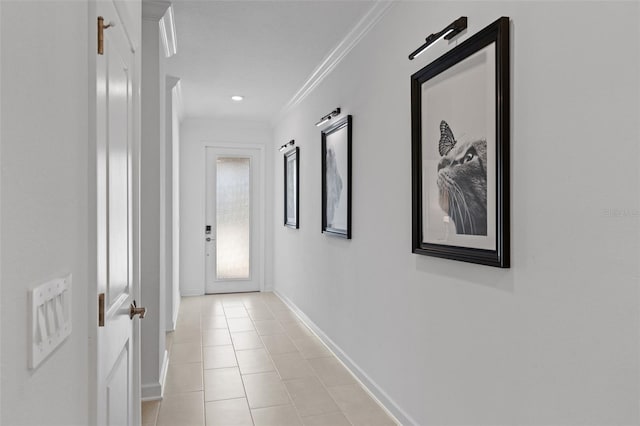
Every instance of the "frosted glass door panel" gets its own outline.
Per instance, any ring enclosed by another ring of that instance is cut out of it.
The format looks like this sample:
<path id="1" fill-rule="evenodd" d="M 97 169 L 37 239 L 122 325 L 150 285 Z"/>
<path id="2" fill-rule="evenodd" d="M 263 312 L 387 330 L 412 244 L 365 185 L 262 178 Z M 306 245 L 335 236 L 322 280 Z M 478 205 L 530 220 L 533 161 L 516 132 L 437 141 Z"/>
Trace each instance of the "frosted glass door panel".
<path id="1" fill-rule="evenodd" d="M 216 262 L 216 280 L 241 279 L 249 279 L 250 275 L 251 205 L 251 174 L 249 158 L 229 158 L 219 157 L 216 161 L 216 233 L 217 239 Z"/>
<path id="2" fill-rule="evenodd" d="M 205 293 L 210 294 L 258 291 L 262 288 L 264 269 L 263 255 L 264 227 L 263 172 L 264 168 L 262 150 L 254 146 L 231 147 L 227 146 L 206 146 L 205 150 L 206 162 L 206 196 L 205 219 L 202 230 L 205 260 Z"/>

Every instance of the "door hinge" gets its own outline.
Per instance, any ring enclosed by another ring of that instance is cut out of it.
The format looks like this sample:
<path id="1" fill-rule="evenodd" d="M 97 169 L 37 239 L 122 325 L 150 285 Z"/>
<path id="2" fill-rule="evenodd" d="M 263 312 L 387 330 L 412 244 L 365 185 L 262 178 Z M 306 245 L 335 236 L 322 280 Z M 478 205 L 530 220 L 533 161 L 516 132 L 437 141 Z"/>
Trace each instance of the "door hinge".
<path id="1" fill-rule="evenodd" d="M 104 54 L 104 30 L 109 28 L 113 26 L 112 22 L 106 25 L 104 23 L 104 19 L 101 15 L 97 19 L 97 52 L 100 56 Z"/>
<path id="2" fill-rule="evenodd" d="M 98 299 L 98 326 L 100 327 L 104 327 L 105 323 L 104 324 L 105 308 L 105 293 L 100 293 Z"/>

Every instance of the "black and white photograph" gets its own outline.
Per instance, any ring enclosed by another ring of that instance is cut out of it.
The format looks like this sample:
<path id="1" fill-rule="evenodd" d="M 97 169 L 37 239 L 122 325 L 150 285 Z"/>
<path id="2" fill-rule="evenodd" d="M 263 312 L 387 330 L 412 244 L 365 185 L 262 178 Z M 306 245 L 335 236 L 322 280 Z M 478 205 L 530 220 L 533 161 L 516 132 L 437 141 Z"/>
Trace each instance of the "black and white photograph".
<path id="1" fill-rule="evenodd" d="M 417 253 L 503 267 L 508 267 L 508 201 L 508 98 L 508 18 L 502 18 L 425 67 L 412 76 L 413 230 L 413 252 Z"/>
<path id="2" fill-rule="evenodd" d="M 351 239 L 351 130 L 352 117 L 350 115 L 322 131 L 322 231 L 326 234 Z"/>
<path id="3" fill-rule="evenodd" d="M 284 154 L 284 225 L 288 227 L 298 229 L 299 225 L 298 217 L 299 215 L 299 147 L 295 147 Z"/>

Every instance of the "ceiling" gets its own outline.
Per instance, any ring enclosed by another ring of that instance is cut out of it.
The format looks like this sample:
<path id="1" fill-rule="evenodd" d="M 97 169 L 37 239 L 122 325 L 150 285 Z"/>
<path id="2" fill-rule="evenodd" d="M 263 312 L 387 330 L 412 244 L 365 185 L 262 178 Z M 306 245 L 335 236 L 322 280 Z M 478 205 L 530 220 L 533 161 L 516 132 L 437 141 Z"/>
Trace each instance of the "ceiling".
<path id="1" fill-rule="evenodd" d="M 210 117 L 252 120 L 272 120 L 301 87 L 320 63 L 349 32 L 373 5 L 374 1 L 331 1 L 317 0 L 295 1 L 212 1 L 174 0 L 173 5 L 177 38 L 177 54 L 167 60 L 167 72 L 181 79 L 183 110 L 184 117 Z M 239 103 L 231 100 L 231 95 L 242 95 L 245 99 Z"/>

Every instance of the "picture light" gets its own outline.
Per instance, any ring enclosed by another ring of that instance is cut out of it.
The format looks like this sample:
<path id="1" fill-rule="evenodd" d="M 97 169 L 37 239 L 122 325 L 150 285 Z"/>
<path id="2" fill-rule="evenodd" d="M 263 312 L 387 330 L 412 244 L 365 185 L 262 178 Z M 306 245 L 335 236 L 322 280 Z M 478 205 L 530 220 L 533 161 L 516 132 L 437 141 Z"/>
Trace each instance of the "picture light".
<path id="1" fill-rule="evenodd" d="M 332 111 L 328 114 L 322 117 L 319 122 L 316 123 L 316 126 L 320 126 L 329 121 L 334 117 L 340 114 L 340 108 L 338 107 Z"/>
<path id="2" fill-rule="evenodd" d="M 418 56 L 426 51 L 426 49 L 442 38 L 449 40 L 456 36 L 467 28 L 467 17 L 462 16 L 450 24 L 440 32 L 431 34 L 425 39 L 425 43 L 422 45 L 408 56 L 409 60 L 412 60 Z"/>

